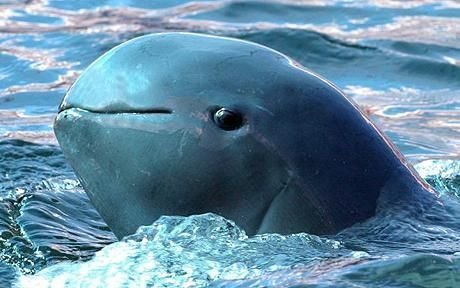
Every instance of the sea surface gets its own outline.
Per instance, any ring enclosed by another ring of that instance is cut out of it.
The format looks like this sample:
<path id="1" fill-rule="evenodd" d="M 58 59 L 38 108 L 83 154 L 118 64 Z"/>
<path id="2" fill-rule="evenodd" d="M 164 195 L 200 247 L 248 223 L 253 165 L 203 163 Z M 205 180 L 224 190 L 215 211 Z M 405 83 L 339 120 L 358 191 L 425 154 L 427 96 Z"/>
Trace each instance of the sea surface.
<path id="1" fill-rule="evenodd" d="M 451 0 L 398 1 L 394 0 L 329 1 L 317 0 L 240 1 L 124 0 L 91 1 L 47 0 L 0 0 L 0 287 L 360 287 L 460 287 L 460 1 Z M 120 241 L 115 238 L 93 207 L 61 152 L 53 134 L 52 125 L 59 103 L 69 86 L 92 61 L 109 49 L 133 37 L 161 31 L 190 31 L 235 37 L 260 43 L 280 51 L 333 82 L 355 100 L 391 139 L 425 179 L 440 193 L 440 207 L 417 217 L 405 217 L 389 212 L 383 217 L 370 219 L 331 236 L 321 237 L 304 233 L 284 236 L 272 234 L 249 237 L 231 221 L 213 214 L 163 218 Z"/>

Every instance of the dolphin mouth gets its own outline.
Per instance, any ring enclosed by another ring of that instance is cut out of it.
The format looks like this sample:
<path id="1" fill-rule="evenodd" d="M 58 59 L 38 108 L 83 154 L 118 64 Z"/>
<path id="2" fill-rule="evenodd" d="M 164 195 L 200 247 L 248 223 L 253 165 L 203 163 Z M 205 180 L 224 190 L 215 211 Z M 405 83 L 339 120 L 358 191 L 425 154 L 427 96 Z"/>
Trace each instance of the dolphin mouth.
<path id="1" fill-rule="evenodd" d="M 173 114 L 174 112 L 172 109 L 164 107 L 142 108 L 124 108 L 110 109 L 104 108 L 104 110 L 95 109 L 91 109 L 76 107 L 60 107 L 58 113 L 58 114 L 64 112 L 68 110 L 76 109 L 87 112 L 98 114 Z"/>
<path id="2" fill-rule="evenodd" d="M 89 126 L 98 125 L 107 129 L 118 128 L 123 128 L 151 133 L 164 133 L 178 130 L 183 127 L 177 124 L 177 116 L 172 109 L 161 107 L 156 107 L 145 109 L 115 109 L 105 110 L 83 108 L 76 106 L 61 108 L 56 116 L 53 126 L 56 136 L 70 134 L 71 133 L 62 131 L 73 131 L 78 134 L 78 129 L 82 129 L 88 132 Z M 81 128 L 86 125 L 88 127 Z"/>

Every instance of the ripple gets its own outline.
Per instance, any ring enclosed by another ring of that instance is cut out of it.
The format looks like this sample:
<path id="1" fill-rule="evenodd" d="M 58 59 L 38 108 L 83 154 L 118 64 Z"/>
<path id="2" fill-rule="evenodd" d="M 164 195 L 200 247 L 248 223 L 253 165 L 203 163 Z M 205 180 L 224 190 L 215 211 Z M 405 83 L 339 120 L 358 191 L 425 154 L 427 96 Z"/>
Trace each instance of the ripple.
<path id="1" fill-rule="evenodd" d="M 288 23 L 293 24 L 304 24 L 305 22 L 316 25 L 330 24 L 334 23 L 345 30 L 357 29 L 361 27 L 367 27 L 392 23 L 395 15 L 413 17 L 427 14 L 426 4 L 422 5 L 412 6 L 411 9 L 401 9 L 401 7 L 395 7 L 380 5 L 370 5 L 369 1 L 361 1 L 361 6 L 357 0 L 354 6 L 352 2 L 348 2 L 335 1 L 334 6 L 331 2 L 315 3 L 296 1 L 228 1 L 227 4 L 210 11 L 202 13 L 195 13 L 189 18 L 194 19 L 203 19 L 221 22 L 234 23 L 244 23 L 251 24 L 263 22 L 268 23 L 284 24 Z M 457 17 L 458 11 L 451 9 L 428 9 L 430 16 L 443 17 Z"/>
<path id="2" fill-rule="evenodd" d="M 295 29 L 270 29 L 272 30 L 258 31 L 245 33 L 241 32 L 233 35 L 243 39 L 253 41 L 276 49 L 292 57 L 306 67 L 318 72 L 342 87 L 351 86 L 362 86 L 377 90 L 405 87 L 422 90 L 458 89 L 460 84 L 455 80 L 460 78 L 460 67 L 428 57 L 423 58 L 418 55 L 395 53 L 391 50 L 360 44 L 354 44 L 342 41 L 320 33 Z M 343 73 L 352 69 L 352 73 Z"/>
<path id="3" fill-rule="evenodd" d="M 1 231 L 0 248 L 0 259 L 20 269 L 26 273 L 31 273 L 53 263 L 65 260 L 74 260 L 88 258 L 105 245 L 114 242 L 115 238 L 90 203 L 86 195 L 75 179 L 62 154 L 56 146 L 38 145 L 15 140 L 0 142 L 0 191 L 2 198 L 2 205 L 0 209 L 0 225 Z"/>

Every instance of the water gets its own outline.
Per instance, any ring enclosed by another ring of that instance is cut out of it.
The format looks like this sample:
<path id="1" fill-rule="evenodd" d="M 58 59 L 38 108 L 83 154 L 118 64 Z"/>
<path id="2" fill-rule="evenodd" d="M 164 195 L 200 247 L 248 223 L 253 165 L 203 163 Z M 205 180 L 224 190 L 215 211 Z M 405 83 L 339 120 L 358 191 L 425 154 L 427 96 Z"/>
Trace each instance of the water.
<path id="1" fill-rule="evenodd" d="M 249 287 L 460 287 L 460 92 L 460 2 L 453 0 L 398 1 L 394 0 L 352 1 L 188 1 L 175 0 L 165 1 L 123 0 L 89 1 L 42 0 L 18 1 L 0 0 L 0 198 L 0 287 Z M 118 242 L 93 208 L 60 151 L 52 132 L 52 123 L 59 102 L 68 87 L 89 64 L 105 51 L 126 40 L 146 33 L 179 30 L 231 36 L 260 43 L 281 51 L 335 83 L 356 101 L 390 137 L 426 180 L 440 192 L 442 205 L 417 217 L 389 213 L 352 227 L 330 237 L 301 234 L 285 236 L 263 235 L 250 238 L 230 221 L 212 214 L 183 217 L 165 217 Z"/>

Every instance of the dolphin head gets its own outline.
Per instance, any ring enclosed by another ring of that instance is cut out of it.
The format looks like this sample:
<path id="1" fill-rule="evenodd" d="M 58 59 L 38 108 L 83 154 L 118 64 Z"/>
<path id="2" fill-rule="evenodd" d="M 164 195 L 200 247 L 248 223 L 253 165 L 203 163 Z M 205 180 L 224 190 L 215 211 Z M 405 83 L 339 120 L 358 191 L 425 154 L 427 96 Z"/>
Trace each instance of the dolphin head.
<path id="1" fill-rule="evenodd" d="M 136 38 L 114 48 L 90 65 L 69 90 L 62 102 L 54 127 L 58 141 L 95 207 L 118 237 L 132 233 L 141 225 L 150 224 L 162 215 L 186 215 L 213 212 L 233 220 L 250 234 L 269 232 L 287 233 L 306 232 L 321 234 L 332 233 L 373 216 L 381 190 L 395 168 L 402 165 L 402 160 L 385 138 L 352 102 L 331 84 L 280 53 L 260 45 L 240 40 L 189 33 L 159 33 Z"/>

